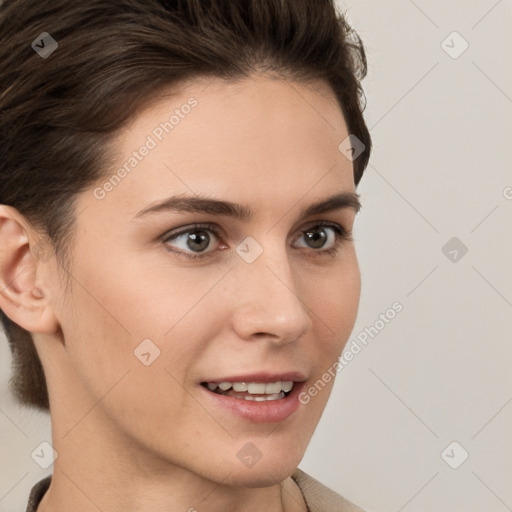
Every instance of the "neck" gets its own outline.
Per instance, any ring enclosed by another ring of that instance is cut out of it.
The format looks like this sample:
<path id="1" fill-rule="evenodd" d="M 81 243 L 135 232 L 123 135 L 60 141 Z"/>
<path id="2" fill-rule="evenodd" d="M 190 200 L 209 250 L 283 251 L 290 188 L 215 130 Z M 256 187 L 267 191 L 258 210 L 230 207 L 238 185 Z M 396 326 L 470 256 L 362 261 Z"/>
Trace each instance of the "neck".
<path id="1" fill-rule="evenodd" d="M 156 485 L 151 486 L 129 482 L 117 483 L 115 487 L 104 482 L 101 489 L 81 480 L 77 481 L 79 476 L 75 475 L 73 480 L 67 472 L 55 468 L 50 487 L 39 504 L 36 512 L 58 512 L 64 510 L 79 510 L 85 512 L 97 512 L 101 510 L 135 512 L 162 510 L 170 512 L 197 512 L 201 511 L 216 512 L 234 512 L 240 510 L 255 512 L 263 510 L 271 512 L 291 512 L 300 511 L 304 512 L 306 508 L 298 503 L 291 486 L 296 484 L 287 482 L 272 488 L 258 489 L 244 489 L 245 492 L 237 491 L 210 481 L 210 485 L 201 488 L 197 487 L 198 492 L 194 492 L 191 485 L 188 489 L 179 488 L 171 481 L 164 487 Z M 128 489 L 125 484 L 131 484 Z M 287 486 L 289 491 L 283 491 Z"/>

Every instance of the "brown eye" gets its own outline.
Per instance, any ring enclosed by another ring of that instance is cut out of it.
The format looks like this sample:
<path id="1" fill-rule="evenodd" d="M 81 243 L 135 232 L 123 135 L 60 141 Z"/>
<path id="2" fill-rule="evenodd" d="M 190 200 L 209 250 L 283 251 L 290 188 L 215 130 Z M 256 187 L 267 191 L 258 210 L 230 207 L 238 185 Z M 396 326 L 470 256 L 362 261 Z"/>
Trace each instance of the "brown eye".
<path id="1" fill-rule="evenodd" d="M 326 222 L 318 223 L 303 230 L 303 236 L 306 243 L 306 247 L 316 250 L 321 254 L 323 252 L 333 252 L 342 240 L 351 240 L 350 234 L 340 225 Z M 322 250 L 327 244 L 329 246 L 322 251 Z"/>
<path id="2" fill-rule="evenodd" d="M 210 225 L 193 225 L 176 233 L 167 235 L 163 240 L 167 245 L 177 247 L 176 253 L 192 259 L 204 257 L 208 256 L 212 251 L 207 251 L 211 244 L 213 238 L 220 238 L 217 230 Z M 208 233 L 213 233 L 213 237 Z M 173 240 L 173 244 L 168 243 Z"/>
<path id="3" fill-rule="evenodd" d="M 312 228 L 314 229 L 309 229 L 304 233 L 305 239 L 309 245 L 313 248 L 318 249 L 322 248 L 323 246 L 329 238 L 329 237 L 324 228 Z"/>

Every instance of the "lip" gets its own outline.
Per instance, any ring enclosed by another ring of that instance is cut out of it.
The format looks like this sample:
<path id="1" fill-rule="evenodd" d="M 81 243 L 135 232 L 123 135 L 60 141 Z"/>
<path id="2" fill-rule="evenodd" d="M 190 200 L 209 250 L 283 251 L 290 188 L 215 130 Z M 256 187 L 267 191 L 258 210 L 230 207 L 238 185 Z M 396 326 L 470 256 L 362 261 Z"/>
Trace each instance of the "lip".
<path id="1" fill-rule="evenodd" d="M 272 374 L 264 372 L 235 376 L 229 376 L 211 379 L 212 380 L 204 380 L 201 382 L 212 382 L 216 383 L 227 382 L 246 382 L 271 383 L 281 381 L 292 381 L 295 383 L 301 383 L 307 380 L 303 373 L 294 371 L 277 374 L 278 373 Z"/>
<path id="2" fill-rule="evenodd" d="M 235 378 L 247 380 L 237 380 L 233 377 L 218 382 L 274 382 L 281 380 L 294 380 L 294 385 L 291 391 L 288 395 L 281 399 L 269 401 L 250 401 L 216 393 L 201 385 L 198 386 L 204 394 L 206 399 L 214 406 L 219 408 L 233 415 L 253 423 L 274 423 L 283 421 L 292 416 L 299 408 L 301 404 L 298 398 L 305 385 L 305 381 L 299 382 L 289 377 L 293 374 L 289 373 L 280 376 L 256 374 Z M 208 382 L 217 382 L 216 380 Z M 303 379 L 303 375 L 299 378 Z"/>

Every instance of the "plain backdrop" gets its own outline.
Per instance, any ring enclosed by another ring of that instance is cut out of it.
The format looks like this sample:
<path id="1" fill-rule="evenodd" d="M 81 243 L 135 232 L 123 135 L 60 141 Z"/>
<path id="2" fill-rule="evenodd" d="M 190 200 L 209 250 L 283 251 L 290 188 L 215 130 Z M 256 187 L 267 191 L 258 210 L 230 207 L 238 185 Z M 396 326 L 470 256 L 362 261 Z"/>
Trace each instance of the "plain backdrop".
<path id="1" fill-rule="evenodd" d="M 347 347 L 366 336 L 366 343 L 339 373 L 331 398 L 300 467 L 328 486 L 370 512 L 505 512 L 512 509 L 512 239 L 511 235 L 512 201 L 512 4 L 510 0 L 389 0 L 356 0 L 339 3 L 367 47 L 369 72 L 364 84 L 367 100 L 366 118 L 375 144 L 370 164 L 358 188 L 363 205 L 353 230 L 362 274 L 362 295 L 357 322 Z M 49 416 L 17 407 L 7 389 L 11 357 L 3 336 L 0 340 L 0 512 L 24 511 L 30 487 L 53 469 L 40 469 L 30 455 L 42 441 L 51 442 Z M 397 301 L 404 308 L 385 324 L 378 320 Z"/>

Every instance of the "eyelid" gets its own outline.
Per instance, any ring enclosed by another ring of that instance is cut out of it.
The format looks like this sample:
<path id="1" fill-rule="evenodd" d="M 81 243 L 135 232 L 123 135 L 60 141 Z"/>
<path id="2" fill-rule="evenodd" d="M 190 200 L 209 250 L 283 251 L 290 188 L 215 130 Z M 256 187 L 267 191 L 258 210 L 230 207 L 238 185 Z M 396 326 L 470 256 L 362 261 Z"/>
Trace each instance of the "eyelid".
<path id="1" fill-rule="evenodd" d="M 221 227 L 214 223 L 192 223 L 192 224 L 177 228 L 171 230 L 166 232 L 162 237 L 164 242 L 172 238 L 176 238 L 184 234 L 197 230 L 205 230 L 213 232 L 218 239 L 220 235 L 224 236 L 224 231 Z"/>

